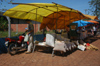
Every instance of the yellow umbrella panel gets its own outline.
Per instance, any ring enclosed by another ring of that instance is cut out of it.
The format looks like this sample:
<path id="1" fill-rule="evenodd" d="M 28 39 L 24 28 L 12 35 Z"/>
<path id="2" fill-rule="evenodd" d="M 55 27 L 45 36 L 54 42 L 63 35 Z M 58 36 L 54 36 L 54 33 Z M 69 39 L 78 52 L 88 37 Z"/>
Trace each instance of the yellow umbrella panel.
<path id="1" fill-rule="evenodd" d="M 98 18 L 97 16 L 93 16 L 84 14 L 84 16 L 85 16 L 93 20 L 95 19 L 99 19 Z"/>

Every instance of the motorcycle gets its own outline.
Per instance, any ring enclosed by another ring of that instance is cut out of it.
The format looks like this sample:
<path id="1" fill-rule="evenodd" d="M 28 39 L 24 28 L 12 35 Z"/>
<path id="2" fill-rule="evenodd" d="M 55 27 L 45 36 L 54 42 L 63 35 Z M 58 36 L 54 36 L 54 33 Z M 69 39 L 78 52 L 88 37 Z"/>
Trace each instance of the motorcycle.
<path id="1" fill-rule="evenodd" d="M 19 50 L 23 49 L 27 49 L 27 42 L 24 42 L 25 33 L 27 32 L 24 33 L 20 35 L 16 37 L 18 38 L 6 38 L 5 40 L 5 44 L 8 48 L 8 53 L 12 55 L 16 54 Z"/>

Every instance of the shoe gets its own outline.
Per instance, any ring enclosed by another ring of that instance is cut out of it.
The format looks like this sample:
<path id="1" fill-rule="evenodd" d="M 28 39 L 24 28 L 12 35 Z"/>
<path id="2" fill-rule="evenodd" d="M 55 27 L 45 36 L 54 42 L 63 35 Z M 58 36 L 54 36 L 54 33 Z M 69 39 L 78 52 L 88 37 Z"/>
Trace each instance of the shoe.
<path id="1" fill-rule="evenodd" d="M 26 54 L 30 54 L 32 52 L 27 51 Z"/>

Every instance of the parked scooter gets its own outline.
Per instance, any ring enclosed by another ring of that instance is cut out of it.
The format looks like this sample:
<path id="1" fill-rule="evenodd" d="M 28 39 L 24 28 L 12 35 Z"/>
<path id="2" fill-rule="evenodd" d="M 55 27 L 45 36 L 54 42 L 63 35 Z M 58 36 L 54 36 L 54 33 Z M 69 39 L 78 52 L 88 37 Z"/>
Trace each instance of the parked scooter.
<path id="1" fill-rule="evenodd" d="M 6 41 L 5 44 L 8 48 L 8 53 L 12 55 L 16 54 L 18 51 L 19 50 L 23 49 L 27 49 L 27 43 L 25 42 L 24 41 L 25 34 L 26 32 L 18 36 L 18 38 L 6 38 L 5 41 Z"/>

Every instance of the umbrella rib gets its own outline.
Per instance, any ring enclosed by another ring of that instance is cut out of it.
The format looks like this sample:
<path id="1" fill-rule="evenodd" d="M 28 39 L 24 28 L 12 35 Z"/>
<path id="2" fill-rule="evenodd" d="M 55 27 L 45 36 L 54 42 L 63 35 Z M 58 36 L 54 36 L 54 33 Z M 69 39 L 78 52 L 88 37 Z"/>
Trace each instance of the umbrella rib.
<path id="1" fill-rule="evenodd" d="M 52 2 L 53 4 L 62 6 L 62 7 L 71 9 L 72 11 L 72 8 L 67 7 L 56 3 Z M 73 8 L 73 10 L 74 10 L 74 9 Z"/>

